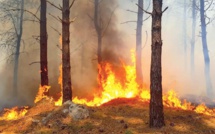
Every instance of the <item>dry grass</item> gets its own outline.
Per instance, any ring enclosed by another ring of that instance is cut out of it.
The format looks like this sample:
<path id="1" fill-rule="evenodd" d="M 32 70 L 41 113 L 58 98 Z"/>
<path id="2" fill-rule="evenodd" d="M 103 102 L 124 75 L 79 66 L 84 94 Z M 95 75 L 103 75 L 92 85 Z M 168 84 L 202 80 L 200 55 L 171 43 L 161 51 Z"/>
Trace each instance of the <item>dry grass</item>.
<path id="1" fill-rule="evenodd" d="M 128 99 L 116 99 L 100 107 L 90 107 L 90 117 L 87 119 L 79 121 L 74 121 L 67 116 L 65 116 L 60 112 L 62 108 L 58 108 L 49 102 L 45 101 L 41 102 L 35 106 L 31 108 L 26 116 L 18 120 L 14 121 L 0 121 L 0 132 L 9 134 L 18 133 L 25 134 L 23 133 L 34 134 L 74 134 L 100 134 L 98 133 L 107 134 L 167 134 L 215 134 L 215 117 L 197 114 L 192 111 L 185 111 L 178 109 L 165 108 L 165 120 L 166 126 L 160 129 L 152 129 L 148 127 L 149 114 L 148 103 L 144 103 L 134 99 L 126 100 Z M 32 120 L 42 120 L 42 118 L 47 116 L 50 112 L 54 113 L 49 122 L 45 125 L 40 123 L 32 122 Z"/>

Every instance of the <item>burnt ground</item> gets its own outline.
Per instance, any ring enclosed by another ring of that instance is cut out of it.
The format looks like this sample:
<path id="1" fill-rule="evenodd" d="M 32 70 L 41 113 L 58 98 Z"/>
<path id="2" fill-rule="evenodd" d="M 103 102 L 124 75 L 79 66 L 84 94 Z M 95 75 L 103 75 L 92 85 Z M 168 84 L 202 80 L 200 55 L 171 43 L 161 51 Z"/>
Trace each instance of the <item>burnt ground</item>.
<path id="1" fill-rule="evenodd" d="M 28 113 L 23 117 L 17 120 L 9 121 L 0 120 L 0 133 L 7 134 L 19 133 L 22 134 L 101 134 L 165 134 L 215 134 L 215 117 L 201 114 L 198 114 L 193 111 L 185 111 L 180 109 L 174 108 L 164 108 L 165 118 L 165 122 L 166 126 L 160 129 L 155 129 L 149 128 L 149 113 L 148 102 L 144 102 L 134 99 L 115 99 L 99 107 L 88 107 L 90 113 L 90 117 L 86 119 L 78 121 L 73 121 L 69 116 L 65 116 L 62 112 L 62 107 L 55 107 L 51 102 L 47 101 L 42 101 L 37 104 L 29 109 Z M 53 116 L 48 120 L 46 124 L 41 123 L 42 119 L 48 115 L 49 113 L 53 113 Z"/>

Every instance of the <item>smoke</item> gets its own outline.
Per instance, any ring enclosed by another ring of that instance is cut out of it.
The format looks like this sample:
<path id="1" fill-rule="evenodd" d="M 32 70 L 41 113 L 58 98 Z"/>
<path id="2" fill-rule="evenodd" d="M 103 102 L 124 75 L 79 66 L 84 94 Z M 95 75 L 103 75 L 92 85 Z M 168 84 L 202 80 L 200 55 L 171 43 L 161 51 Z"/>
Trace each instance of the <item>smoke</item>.
<path id="1" fill-rule="evenodd" d="M 97 88 L 97 58 L 96 54 L 97 48 L 97 36 L 93 22 L 94 8 L 94 2 L 83 0 L 78 0 L 71 9 L 71 19 L 75 20 L 70 26 L 70 33 L 71 71 L 73 91 L 73 96 L 85 97 L 92 95 L 92 91 Z M 0 107 L 8 107 L 16 105 L 32 105 L 40 84 L 39 43 L 39 24 L 40 23 L 31 21 L 36 20 L 33 16 L 25 12 L 25 19 L 31 20 L 24 22 L 22 43 L 19 63 L 18 86 L 18 94 L 17 98 L 12 98 L 13 68 L 13 61 L 9 63 L 5 63 L 0 73 L 1 79 L 0 83 L 1 87 Z M 116 13 L 118 9 L 118 3 L 114 0 L 107 0 L 101 2 L 99 6 L 100 10 L 100 16 L 104 23 L 103 26 L 104 32 L 102 48 L 104 61 L 110 62 L 114 65 L 120 65 L 120 60 L 127 56 L 121 54 L 125 52 L 124 51 L 123 33 L 118 30 L 118 22 Z M 60 86 L 58 83 L 59 71 L 59 67 L 61 63 L 61 51 L 59 48 L 60 44 L 59 40 L 61 31 L 61 23 L 55 18 L 61 17 L 61 13 L 59 10 L 48 4 L 47 10 L 48 44 L 48 63 L 49 83 L 51 87 L 50 92 L 54 97 L 56 93 L 60 92 Z M 39 16 L 39 11 L 37 12 L 39 6 L 39 2 L 34 2 L 34 6 L 27 6 L 24 8 Z M 57 5 L 62 4 L 58 1 L 50 1 Z M 12 61 L 13 57 L 11 57 Z"/>
<path id="2" fill-rule="evenodd" d="M 72 80 L 74 88 L 74 94 L 80 96 L 92 95 L 92 91 L 97 87 L 97 45 L 98 47 L 97 40 L 97 35 L 94 24 L 94 1 L 90 1 L 78 0 L 75 4 L 71 11 L 71 19 L 75 18 L 75 21 L 71 25 L 71 52 Z M 102 57 L 104 61 L 111 63 L 115 66 L 120 65 L 120 59 L 122 58 L 122 54 L 124 50 L 123 33 L 119 30 L 117 26 L 119 22 L 118 22 L 117 18 L 116 13 L 118 9 L 118 5 L 117 1 L 113 0 L 108 0 L 104 1 L 101 1 L 99 5 L 99 17 L 102 21 L 102 29 L 103 33 L 102 44 Z"/>
<path id="3" fill-rule="evenodd" d="M 198 32 L 196 33 L 195 66 L 195 75 L 191 78 L 189 59 L 185 68 L 183 49 L 182 31 L 183 17 L 183 11 L 176 3 L 175 6 L 172 2 L 168 2 L 163 5 L 171 7 L 164 13 L 163 18 L 162 36 L 163 40 L 162 66 L 163 82 L 163 87 L 164 91 L 174 89 L 182 95 L 187 94 L 191 94 L 200 95 L 205 94 L 205 90 L 204 67 L 201 41 L 198 36 Z M 77 96 L 82 97 L 91 96 L 93 91 L 97 86 L 97 58 L 96 54 L 97 50 L 97 36 L 93 21 L 94 9 L 94 2 L 89 0 L 77 0 L 71 9 L 70 18 L 75 21 L 70 25 L 71 72 L 73 91 L 73 96 Z M 25 21 L 24 23 L 23 40 L 21 50 L 19 66 L 18 95 L 18 99 L 12 98 L 13 62 L 6 63 L 0 67 L 2 68 L 0 74 L 0 107 L 7 107 L 5 106 L 32 104 L 38 90 L 40 82 L 39 46 L 38 38 L 39 32 L 39 23 L 30 21 Z M 126 2 L 123 0 L 102 0 L 99 6 L 99 11 L 103 24 L 104 31 L 102 51 L 102 55 L 104 60 L 112 64 L 119 74 L 120 73 L 121 61 L 128 63 L 130 60 L 130 50 L 135 48 L 135 37 L 136 23 L 131 23 L 121 24 L 122 22 L 129 21 L 135 21 L 137 16 L 136 14 L 126 11 L 127 9 L 136 11 L 137 7 L 134 2 Z M 48 4 L 48 13 L 47 17 L 48 25 L 48 61 L 49 81 L 51 88 L 50 92 L 53 96 L 60 91 L 60 86 L 58 83 L 59 71 L 59 67 L 61 63 L 61 51 L 58 46 L 61 46 L 59 41 L 61 30 L 61 23 L 55 18 L 62 17 L 61 12 L 59 10 Z M 143 68 L 144 82 L 148 84 L 150 83 L 150 66 L 151 46 L 150 44 L 151 18 L 143 22 L 143 33 L 142 64 Z M 208 41 L 211 59 L 211 71 L 212 81 L 214 81 L 214 65 L 213 38 L 213 34 L 214 29 L 212 25 L 208 25 Z M 40 3 L 37 1 L 33 6 L 25 6 L 39 17 L 39 12 L 37 12 Z M 188 29 L 187 38 L 188 38 L 188 60 L 189 58 L 189 40 L 191 33 L 191 29 Z M 29 14 L 25 13 L 25 18 L 31 18 L 28 20 L 36 20 Z M 61 1 L 52 1 L 56 5 L 61 4 Z M 189 19 L 187 19 L 188 28 L 191 24 Z M 144 14 L 144 18 L 148 18 L 148 14 Z M 147 2 L 145 4 L 145 10 L 148 6 Z M 6 29 L 7 27 L 1 27 L 2 29 Z M 196 31 L 200 31 L 199 26 Z"/>

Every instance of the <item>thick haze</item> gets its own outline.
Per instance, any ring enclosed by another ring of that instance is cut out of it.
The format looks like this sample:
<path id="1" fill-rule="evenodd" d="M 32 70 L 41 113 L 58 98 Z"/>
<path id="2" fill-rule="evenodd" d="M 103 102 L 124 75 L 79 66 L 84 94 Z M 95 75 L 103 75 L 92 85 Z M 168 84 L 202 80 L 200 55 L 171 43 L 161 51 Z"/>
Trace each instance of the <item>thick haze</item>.
<path id="1" fill-rule="evenodd" d="M 205 84 L 203 51 L 200 34 L 200 24 L 199 11 L 197 11 L 196 39 L 195 54 L 195 76 L 191 77 L 190 59 L 191 37 L 192 19 L 192 15 L 191 4 L 187 1 L 187 36 L 186 34 L 187 42 L 187 57 L 185 62 L 183 36 L 183 1 L 179 0 L 164 0 L 163 3 L 163 9 L 168 6 L 168 10 L 164 14 L 162 20 L 162 37 L 163 41 L 162 56 L 162 65 L 163 81 L 163 85 L 164 91 L 172 89 L 176 90 L 179 94 L 185 94 L 206 95 L 206 88 Z M 143 67 L 143 72 L 145 80 L 149 83 L 150 64 L 151 46 L 151 19 L 149 19 L 143 23 L 143 47 L 143 61 L 142 59 Z M 215 22 L 211 22 L 207 27 L 207 34 L 208 46 L 211 63 L 211 77 L 213 86 L 215 89 L 215 51 L 214 38 Z M 132 21 L 136 20 L 136 14 L 125 10 L 131 10 L 136 11 L 138 6 L 134 5 L 138 2 L 135 0 L 128 2 L 123 1 L 125 0 L 119 0 L 121 3 L 121 7 L 118 12 L 120 14 L 119 17 L 120 22 Z M 124 30 L 124 39 L 128 40 L 123 42 L 129 42 L 131 46 L 135 46 L 135 34 L 136 24 L 132 22 L 131 23 L 119 24 L 120 29 Z M 213 10 L 207 13 L 208 17 L 214 18 Z M 145 1 L 145 9 L 148 7 L 149 3 Z M 150 15 L 144 13 L 144 18 L 146 18 Z M 146 46 L 145 44 L 146 36 L 148 36 Z M 147 10 L 151 12 L 151 9 Z"/>
<path id="2" fill-rule="evenodd" d="M 204 71 L 204 63 L 200 32 L 200 26 L 199 11 L 197 17 L 196 43 L 195 50 L 195 76 L 191 77 L 190 58 L 190 47 L 192 19 L 191 18 L 191 8 L 188 2 L 187 17 L 187 59 L 185 62 L 183 38 L 183 4 L 181 0 L 165 0 L 163 7 L 164 9 L 167 5 L 169 8 L 164 14 L 162 20 L 162 32 L 163 46 L 162 59 L 163 87 L 164 91 L 172 89 L 176 90 L 180 94 L 185 94 L 206 95 L 206 91 Z M 74 23 L 71 24 L 71 69 L 72 81 L 75 95 L 91 94 L 91 92 L 96 86 L 96 56 L 97 38 L 93 23 L 89 16 L 93 17 L 93 13 L 94 9 L 92 1 L 84 0 L 78 0 L 72 9 L 71 14 L 71 19 L 76 18 Z M 103 42 L 104 59 L 116 65 L 120 64 L 119 59 L 123 59 L 125 62 L 130 63 L 130 50 L 135 48 L 135 34 L 136 22 L 122 23 L 128 21 L 136 21 L 137 14 L 125 10 L 137 11 L 136 0 L 103 0 L 104 3 L 102 4 L 101 13 L 105 23 L 108 21 L 112 11 L 115 10 L 108 28 L 104 35 Z M 19 72 L 19 96 L 20 104 L 32 104 L 40 83 L 39 64 L 37 63 L 30 65 L 30 63 L 39 61 L 39 43 L 31 37 L 34 36 L 38 36 L 39 23 L 25 22 L 23 39 L 25 40 L 25 50 L 22 46 L 22 52 L 26 52 L 20 55 Z M 49 73 L 49 80 L 51 87 L 51 93 L 55 93 L 61 90 L 57 82 L 59 75 L 59 66 L 61 63 L 61 52 L 57 46 L 60 45 L 59 41 L 60 35 L 57 33 L 61 31 L 61 23 L 49 15 L 47 15 L 48 27 L 48 41 L 49 49 L 48 53 Z M 13 67 L 13 63 L 6 63 L 5 57 L 8 57 L 1 48 L 0 61 L 0 67 L 1 71 L 0 76 L 0 106 L 9 105 L 13 105 L 13 98 L 9 96 L 12 87 Z M 144 81 L 145 83 L 149 84 L 151 51 L 151 20 L 150 18 L 143 23 L 143 53 L 142 57 Z M 215 46 L 213 40 L 214 36 L 213 32 L 215 29 L 215 22 L 213 22 L 207 26 L 208 44 L 211 63 L 211 76 L 214 89 L 215 87 Z M 48 12 L 55 16 L 61 16 L 61 12 L 48 4 Z M 145 2 L 145 10 L 148 6 L 150 2 Z M 54 1 L 56 5 L 60 4 L 59 1 Z M 148 18 L 148 14 L 144 14 L 144 18 Z M 55 28 L 58 32 L 52 29 L 51 27 Z M 214 16 L 210 12 L 209 16 Z M 151 10 L 151 4 L 150 6 L 149 11 Z M 39 11 L 36 15 L 39 16 Z M 36 10 L 36 8 L 31 10 Z"/>

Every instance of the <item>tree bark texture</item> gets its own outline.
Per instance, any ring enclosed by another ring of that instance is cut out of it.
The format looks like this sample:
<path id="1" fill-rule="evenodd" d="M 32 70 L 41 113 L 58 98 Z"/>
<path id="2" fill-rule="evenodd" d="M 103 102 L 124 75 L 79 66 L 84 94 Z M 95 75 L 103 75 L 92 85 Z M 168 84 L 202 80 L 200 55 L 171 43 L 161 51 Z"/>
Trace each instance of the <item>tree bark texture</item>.
<path id="1" fill-rule="evenodd" d="M 143 17 L 143 13 L 142 9 L 138 7 L 137 23 L 136 38 L 136 79 L 137 83 L 141 86 L 139 87 L 142 87 L 143 80 L 142 67 L 142 57 L 141 59 L 142 55 L 142 33 Z M 143 8 L 143 0 L 138 0 L 138 5 Z"/>
<path id="2" fill-rule="evenodd" d="M 40 0 L 41 2 L 40 20 L 40 62 L 41 78 L 41 86 L 48 86 L 49 82 L 48 81 L 48 70 L 47 53 L 47 27 L 46 14 L 47 4 L 46 0 Z"/>
<path id="3" fill-rule="evenodd" d="M 208 50 L 207 39 L 206 25 L 205 16 L 205 5 L 204 0 L 200 0 L 200 10 L 201 26 L 201 34 L 202 40 L 203 52 L 204 58 L 205 68 L 205 72 L 206 88 L 207 96 L 211 98 L 214 97 L 213 94 L 213 89 L 210 76 L 210 59 Z"/>
<path id="4" fill-rule="evenodd" d="M 165 125 L 164 120 L 163 106 L 162 95 L 162 74 L 161 61 L 162 47 L 161 30 L 162 10 L 162 0 L 153 0 L 153 4 L 152 21 L 152 44 L 151 63 L 150 82 L 150 96 L 151 94 L 150 103 L 150 124 L 149 122 L 150 127 L 160 128 L 161 127 Z"/>
<path id="5" fill-rule="evenodd" d="M 14 71 L 13 86 L 13 96 L 17 96 L 18 92 L 18 76 L 19 60 L 20 52 L 21 42 L 23 31 L 23 23 L 24 7 L 24 0 L 21 0 L 20 3 L 21 6 L 20 15 L 17 19 L 18 20 L 17 23 L 18 23 L 17 27 L 18 25 L 17 30 L 17 41 L 15 53 L 14 67 Z"/>
<path id="6" fill-rule="evenodd" d="M 70 57 L 70 4 L 69 0 L 63 0 L 62 17 L 62 59 L 63 57 L 62 67 L 63 73 L 62 71 L 63 81 L 63 103 L 67 101 L 72 99 L 72 91 L 71 74 Z"/>

